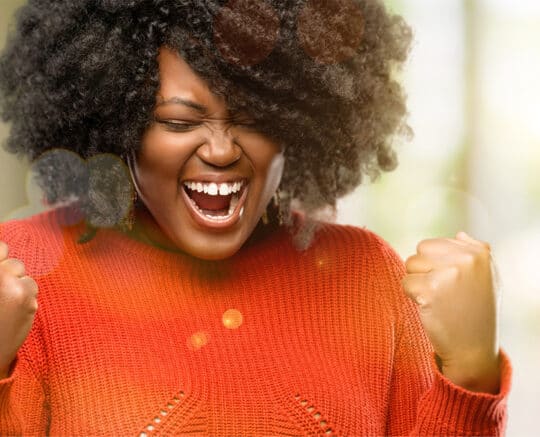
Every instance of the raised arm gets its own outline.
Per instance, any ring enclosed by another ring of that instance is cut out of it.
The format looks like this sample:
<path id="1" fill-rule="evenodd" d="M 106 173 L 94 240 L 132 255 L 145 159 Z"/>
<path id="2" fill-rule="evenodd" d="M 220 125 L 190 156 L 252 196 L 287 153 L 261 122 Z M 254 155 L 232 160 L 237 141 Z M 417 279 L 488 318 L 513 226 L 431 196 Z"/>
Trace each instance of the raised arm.
<path id="1" fill-rule="evenodd" d="M 507 419 L 507 407 L 506 403 L 511 383 L 511 367 L 509 359 L 504 350 L 500 348 L 500 389 L 498 394 L 494 394 L 470 391 L 455 384 L 442 374 L 438 368 L 433 350 L 419 320 L 416 307 L 409 299 L 403 301 L 400 325 L 401 327 L 395 353 L 390 399 L 387 421 L 387 435 L 392 436 L 479 436 L 503 436 Z"/>
<path id="2" fill-rule="evenodd" d="M 392 380 L 387 420 L 386 434 L 390 436 L 443 436 L 450 435 L 471 436 L 475 435 L 490 436 L 503 436 L 507 419 L 507 398 L 510 388 L 512 371 L 509 359 L 504 350 L 499 349 L 499 390 L 496 394 L 469 390 L 452 382 L 438 367 L 434 350 L 421 322 L 417 306 L 406 294 L 401 284 L 401 280 L 406 274 L 405 264 L 389 246 L 385 246 L 391 275 L 395 284 L 394 296 L 397 328 Z"/>

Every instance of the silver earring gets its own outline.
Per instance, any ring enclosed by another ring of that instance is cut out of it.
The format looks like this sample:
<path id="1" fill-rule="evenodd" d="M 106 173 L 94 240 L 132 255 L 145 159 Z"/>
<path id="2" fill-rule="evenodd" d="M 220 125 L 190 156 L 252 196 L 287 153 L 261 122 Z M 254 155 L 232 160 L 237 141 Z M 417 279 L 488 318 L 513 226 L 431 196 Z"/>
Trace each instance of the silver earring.
<path id="1" fill-rule="evenodd" d="M 275 193 L 273 197 L 274 208 L 275 207 L 277 211 L 278 223 L 280 226 L 283 225 L 283 213 L 281 207 L 280 201 L 280 197 L 279 188 Z"/>
<path id="2" fill-rule="evenodd" d="M 135 205 L 138 197 L 136 184 L 133 173 L 132 168 L 132 162 L 130 158 L 135 156 L 131 150 L 131 156 L 126 154 L 126 160 L 130 174 L 132 183 L 132 190 L 130 208 L 129 212 L 125 218 L 121 221 L 121 226 L 124 231 L 132 231 L 135 220 Z"/>

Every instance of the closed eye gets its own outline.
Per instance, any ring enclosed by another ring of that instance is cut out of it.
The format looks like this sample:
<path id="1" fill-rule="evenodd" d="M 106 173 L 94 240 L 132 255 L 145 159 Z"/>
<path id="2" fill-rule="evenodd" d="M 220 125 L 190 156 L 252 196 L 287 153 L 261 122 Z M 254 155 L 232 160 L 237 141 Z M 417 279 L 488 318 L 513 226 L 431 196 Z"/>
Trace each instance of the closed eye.
<path id="1" fill-rule="evenodd" d="M 242 129 L 253 131 L 258 131 L 258 125 L 256 122 L 250 121 L 237 121 L 231 124 Z"/>
<path id="2" fill-rule="evenodd" d="M 162 121 L 158 121 L 159 123 L 164 125 L 167 129 L 168 130 L 175 132 L 186 132 L 191 130 L 201 125 L 199 124 L 201 123 L 186 123 L 180 122 Z"/>
<path id="3" fill-rule="evenodd" d="M 167 130 L 174 132 L 187 132 L 192 130 L 202 125 L 202 122 L 192 123 L 181 122 L 165 120 L 155 120 L 159 123 L 165 126 Z M 239 127 L 239 128 L 252 131 L 257 131 L 257 123 L 250 121 L 238 121 L 231 123 L 231 126 Z"/>

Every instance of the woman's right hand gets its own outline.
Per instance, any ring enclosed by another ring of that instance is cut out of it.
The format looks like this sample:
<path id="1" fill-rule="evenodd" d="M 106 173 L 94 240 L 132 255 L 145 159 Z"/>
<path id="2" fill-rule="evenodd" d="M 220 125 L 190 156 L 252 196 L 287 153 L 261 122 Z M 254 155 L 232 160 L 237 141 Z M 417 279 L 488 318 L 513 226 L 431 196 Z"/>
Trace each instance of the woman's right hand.
<path id="1" fill-rule="evenodd" d="M 10 366 L 16 355 L 18 350 L 24 342 L 30 331 L 38 305 L 37 301 L 38 285 L 31 277 L 26 275 L 25 266 L 20 260 L 13 258 L 8 258 L 8 245 L 0 240 L 0 379 L 7 377 Z"/>

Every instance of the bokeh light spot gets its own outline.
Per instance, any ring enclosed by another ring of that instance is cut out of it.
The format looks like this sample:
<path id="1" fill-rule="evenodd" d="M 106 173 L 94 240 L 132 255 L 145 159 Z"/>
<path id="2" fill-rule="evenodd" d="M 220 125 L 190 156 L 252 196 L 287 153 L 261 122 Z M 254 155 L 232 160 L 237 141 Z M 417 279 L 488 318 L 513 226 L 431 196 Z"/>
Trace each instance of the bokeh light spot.
<path id="1" fill-rule="evenodd" d="M 229 63 L 244 66 L 251 66 L 261 62 L 270 54 L 276 43 L 279 33 L 279 19 L 274 9 L 263 0 L 231 0 L 224 6 L 216 17 L 214 23 L 214 42 L 222 57 Z"/>
<path id="2" fill-rule="evenodd" d="M 120 157 L 111 153 L 103 153 L 92 156 L 86 161 L 78 154 L 68 149 L 56 148 L 45 152 L 32 162 L 31 167 L 33 185 L 35 193 L 29 193 L 27 184 L 27 194 L 32 204 L 12 213 L 9 218 L 19 218 L 14 215 L 32 215 L 51 208 L 71 204 L 78 207 L 76 200 L 88 199 L 81 206 L 83 210 L 76 213 L 63 216 L 61 225 L 69 226 L 78 223 L 85 217 L 89 223 L 96 227 L 112 227 L 124 221 L 129 214 L 133 205 L 134 191 L 128 167 Z M 45 186 L 47 193 L 42 192 Z"/>
<path id="3" fill-rule="evenodd" d="M 24 247 L 37 236 L 22 234 L 9 240 L 12 245 L 10 255 L 20 259 L 25 263 L 27 274 L 34 279 L 38 279 L 42 276 L 49 274 L 58 267 L 65 253 L 65 245 L 62 234 L 62 227 L 77 224 L 83 219 L 83 215 L 74 202 L 77 198 L 77 194 L 87 189 L 82 181 L 86 176 L 86 164 L 80 156 L 72 151 L 60 148 L 56 148 L 43 152 L 30 163 L 30 167 L 25 176 L 27 204 L 13 210 L 0 219 L 1 222 L 16 219 L 22 219 L 43 213 L 54 208 L 70 205 L 69 213 L 55 215 L 56 219 L 47 223 L 53 229 L 45 246 L 41 241 L 35 241 L 31 245 L 36 248 L 34 252 L 19 252 L 19 247 Z M 58 187 L 63 184 L 67 185 L 73 193 L 72 197 L 62 201 L 58 200 Z M 43 189 L 43 184 L 50 188 L 48 199 Z M 0 231 L 0 240 L 8 239 Z M 37 181 L 40 175 L 42 180 Z"/>
<path id="4" fill-rule="evenodd" d="M 362 40 L 364 32 L 364 18 L 359 6 L 351 0 L 308 0 L 305 4 L 298 17 L 297 32 L 299 43 L 306 53 L 320 63 L 329 64 L 338 63 L 354 56 Z"/>
<path id="5" fill-rule="evenodd" d="M 110 153 L 94 155 L 88 160 L 89 178 L 89 197 L 90 201 L 89 222 L 96 227 L 112 227 L 123 221 L 127 216 L 133 204 L 134 190 L 128 168 L 121 158 L 116 155 Z"/>
<path id="6" fill-rule="evenodd" d="M 198 350 L 204 346 L 208 344 L 210 338 L 209 334 L 203 331 L 200 331 L 195 333 L 190 337 L 188 338 L 187 343 L 187 347 L 191 350 Z"/>
<path id="7" fill-rule="evenodd" d="M 243 321 L 243 317 L 240 311 L 233 309 L 229 309 L 223 313 L 222 320 L 224 326 L 229 329 L 236 329 L 242 325 Z"/>
<path id="8" fill-rule="evenodd" d="M 61 206 L 72 203 L 88 192 L 88 169 L 85 160 L 78 154 L 70 150 L 61 148 L 54 148 L 43 153 L 35 160 L 32 162 L 30 170 L 32 174 L 35 186 L 38 186 L 38 180 L 47 187 L 47 190 L 50 197 L 48 199 L 45 192 L 42 192 L 43 205 L 48 208 Z M 82 216 L 75 215 L 62 217 L 64 222 L 60 224 L 68 226 L 78 223 L 82 218 Z M 69 191 L 72 196 L 68 199 L 61 199 L 65 191 Z"/>

